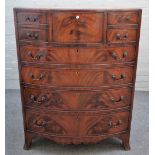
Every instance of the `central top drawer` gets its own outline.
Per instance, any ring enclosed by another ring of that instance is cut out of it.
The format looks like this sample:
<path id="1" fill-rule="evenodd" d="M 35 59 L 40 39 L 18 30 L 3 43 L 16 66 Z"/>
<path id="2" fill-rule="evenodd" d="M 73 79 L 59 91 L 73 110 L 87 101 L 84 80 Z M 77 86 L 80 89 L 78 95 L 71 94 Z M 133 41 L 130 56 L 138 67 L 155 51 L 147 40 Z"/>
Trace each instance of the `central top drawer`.
<path id="1" fill-rule="evenodd" d="M 53 37 L 52 35 L 53 42 L 64 43 L 102 43 L 103 25 L 103 13 L 98 13 L 80 12 L 55 12 L 52 14 L 53 20 L 52 19 L 53 29 Z"/>

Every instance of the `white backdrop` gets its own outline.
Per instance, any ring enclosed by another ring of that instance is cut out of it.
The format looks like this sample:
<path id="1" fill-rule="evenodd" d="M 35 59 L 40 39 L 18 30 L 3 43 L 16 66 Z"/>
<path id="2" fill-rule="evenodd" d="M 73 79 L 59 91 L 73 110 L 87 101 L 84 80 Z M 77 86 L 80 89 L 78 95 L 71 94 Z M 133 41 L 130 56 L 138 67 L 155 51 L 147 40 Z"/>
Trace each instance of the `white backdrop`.
<path id="1" fill-rule="evenodd" d="M 140 44 L 139 53 L 136 83 L 136 90 L 143 90 L 148 91 L 149 89 L 149 69 L 148 71 L 149 63 L 149 33 L 148 35 L 149 27 L 149 15 L 148 0 L 80 0 L 76 1 L 72 0 L 6 0 L 6 55 L 6 89 L 19 89 L 18 75 L 16 50 L 15 37 L 13 18 L 13 7 L 25 7 L 32 8 L 36 7 L 37 8 L 67 8 L 76 9 L 76 8 L 80 9 L 85 8 L 89 9 L 119 8 L 143 8 L 141 33 Z"/>

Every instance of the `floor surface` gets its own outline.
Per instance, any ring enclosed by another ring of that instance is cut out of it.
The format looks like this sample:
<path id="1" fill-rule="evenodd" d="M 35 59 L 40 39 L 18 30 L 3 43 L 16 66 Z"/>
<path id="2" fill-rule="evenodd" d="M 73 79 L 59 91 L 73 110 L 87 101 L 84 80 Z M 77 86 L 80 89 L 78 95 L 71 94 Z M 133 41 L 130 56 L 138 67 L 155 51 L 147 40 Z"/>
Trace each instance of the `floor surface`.
<path id="1" fill-rule="evenodd" d="M 131 141 L 130 139 L 131 146 L 131 150 L 129 151 L 124 151 L 121 145 L 120 141 L 114 139 L 110 139 L 99 143 L 94 145 L 59 145 L 53 142 L 46 139 L 40 139 L 33 142 L 31 150 L 27 151 L 23 150 L 24 139 L 23 134 L 23 130 L 22 117 L 20 99 L 19 91 L 17 90 L 6 90 L 6 146 L 6 155 L 149 155 L 149 100 L 149 96 L 148 92 L 136 92 L 135 95 L 132 124 L 131 135 Z"/>

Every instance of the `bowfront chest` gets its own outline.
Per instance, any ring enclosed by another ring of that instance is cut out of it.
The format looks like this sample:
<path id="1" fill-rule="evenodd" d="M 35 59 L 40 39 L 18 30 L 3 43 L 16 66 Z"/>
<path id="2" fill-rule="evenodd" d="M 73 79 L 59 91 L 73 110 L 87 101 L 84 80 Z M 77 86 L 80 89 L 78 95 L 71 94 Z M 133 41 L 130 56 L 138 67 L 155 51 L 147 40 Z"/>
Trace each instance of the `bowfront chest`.
<path id="1" fill-rule="evenodd" d="M 17 48 L 18 62 L 20 82 L 22 105 L 25 139 L 24 149 L 29 149 L 33 138 L 38 137 L 44 137 L 52 140 L 58 143 L 65 144 L 96 143 L 107 138 L 114 137 L 119 137 L 122 141 L 123 146 L 127 151 L 130 147 L 129 143 L 134 91 L 139 41 L 140 34 L 141 14 L 141 9 L 129 10 L 63 10 L 41 9 L 27 9 L 15 8 L 14 11 Z"/>

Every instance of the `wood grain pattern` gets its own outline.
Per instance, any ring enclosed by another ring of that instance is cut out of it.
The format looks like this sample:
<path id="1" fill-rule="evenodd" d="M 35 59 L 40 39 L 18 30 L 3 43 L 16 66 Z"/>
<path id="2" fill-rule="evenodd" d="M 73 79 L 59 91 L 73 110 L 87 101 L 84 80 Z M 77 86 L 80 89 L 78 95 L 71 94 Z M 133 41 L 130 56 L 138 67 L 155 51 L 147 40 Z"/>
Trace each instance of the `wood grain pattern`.
<path id="1" fill-rule="evenodd" d="M 39 111 L 35 112 L 31 110 L 27 110 L 26 114 L 26 118 L 27 130 L 44 133 L 56 135 L 69 136 L 80 136 L 78 137 L 86 136 L 105 135 L 103 134 L 117 133 L 122 131 L 126 131 L 128 128 L 128 124 L 129 112 L 120 112 L 112 114 L 104 115 L 103 115 L 99 113 L 89 113 L 84 115 L 81 113 L 66 113 L 48 112 L 44 113 L 44 110 L 40 115 Z M 68 126 L 68 122 L 70 123 Z"/>
<path id="2" fill-rule="evenodd" d="M 100 13 L 84 13 L 76 12 L 78 13 L 66 12 L 59 12 L 53 14 L 53 41 L 56 42 L 71 43 L 75 42 L 80 43 L 78 42 L 87 43 L 95 43 L 102 42 L 102 29 L 103 29 L 102 25 L 103 19 L 102 20 L 103 15 Z"/>
<path id="3" fill-rule="evenodd" d="M 61 115 L 58 113 L 54 113 L 48 112 L 44 113 L 34 112 L 30 110 L 29 109 L 26 113 L 26 120 L 27 130 L 28 130 L 36 132 L 41 132 L 56 135 L 66 135 L 75 136 L 77 132 L 77 127 L 75 122 L 77 121 L 76 119 L 76 115 Z M 68 124 L 69 121 L 69 126 Z"/>
<path id="4" fill-rule="evenodd" d="M 120 108 L 128 106 L 130 106 L 131 90 L 130 88 L 123 88 L 111 89 L 103 91 L 95 91 L 97 92 L 91 91 L 54 91 L 50 89 L 41 89 L 29 88 L 25 88 L 24 91 L 24 98 L 25 106 L 29 107 L 30 108 L 42 108 L 50 110 L 104 110 Z"/>
<path id="5" fill-rule="evenodd" d="M 42 24 L 47 24 L 47 20 L 46 15 L 45 13 L 35 12 L 21 12 L 17 13 L 17 20 L 18 24 L 24 24 L 22 25 L 29 24 L 35 25 Z"/>
<path id="6" fill-rule="evenodd" d="M 80 130 L 80 134 L 83 136 L 90 135 L 88 136 L 95 135 L 100 135 L 114 133 L 120 132 L 124 130 L 124 131 L 128 129 L 128 123 L 129 113 L 127 112 L 118 112 L 118 113 L 102 116 L 81 116 L 80 119 L 80 123 L 81 127 Z"/>
<path id="7" fill-rule="evenodd" d="M 132 42 L 136 42 L 137 38 L 137 30 L 135 29 L 108 29 L 107 35 L 108 37 L 107 36 L 107 41 L 110 43 L 123 43 Z"/>
<path id="8" fill-rule="evenodd" d="M 99 64 L 118 63 L 123 62 L 121 63 L 128 62 L 135 62 L 136 60 L 136 54 L 135 47 L 107 48 L 93 48 L 95 47 L 89 48 L 68 48 L 57 47 L 53 48 L 39 47 L 25 46 L 21 46 L 20 49 L 21 57 L 21 61 L 39 63 L 59 64 Z"/>
<path id="9" fill-rule="evenodd" d="M 60 69 L 54 70 L 53 68 L 53 71 L 49 69 L 43 69 L 32 67 L 23 67 L 21 72 L 22 74 L 22 80 L 24 83 L 35 84 L 43 84 L 50 85 L 58 87 L 65 86 L 78 86 L 100 86 L 114 84 L 125 84 L 132 83 L 133 79 L 133 74 L 134 68 L 132 67 L 115 68 L 105 69 L 91 70 L 90 68 L 89 70 L 83 69 Z"/>
<path id="10" fill-rule="evenodd" d="M 47 42 L 47 30 L 41 29 L 34 29 L 30 28 L 32 29 L 28 28 L 19 28 L 19 40 L 22 41 L 30 41 L 39 42 L 37 41 Z"/>
<path id="11" fill-rule="evenodd" d="M 25 140 L 24 149 L 29 149 L 32 143 L 32 139 L 38 136 L 47 138 L 61 144 L 96 143 L 107 138 L 115 136 L 121 139 L 124 149 L 129 150 L 130 146 L 129 142 L 131 125 L 134 91 L 140 31 L 141 13 L 141 9 L 127 10 L 67 10 L 19 9 L 14 9 L 17 46 L 18 62 L 20 80 L 22 104 L 24 126 Z"/>
<path id="12" fill-rule="evenodd" d="M 120 24 L 118 25 L 126 24 L 124 25 L 129 24 L 138 24 L 138 19 L 139 19 L 138 15 L 139 16 L 137 12 L 132 11 L 132 12 L 127 11 L 121 12 L 122 11 L 118 12 L 112 12 L 112 11 L 108 13 L 108 25 L 116 25 Z"/>

